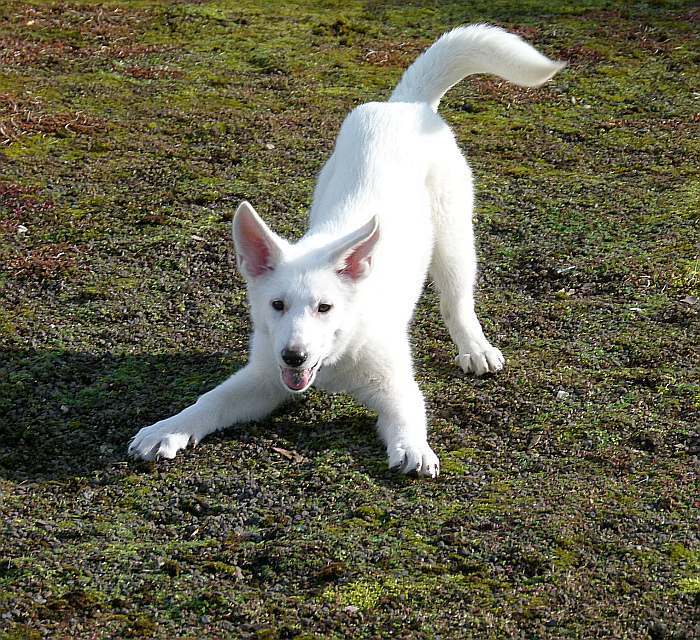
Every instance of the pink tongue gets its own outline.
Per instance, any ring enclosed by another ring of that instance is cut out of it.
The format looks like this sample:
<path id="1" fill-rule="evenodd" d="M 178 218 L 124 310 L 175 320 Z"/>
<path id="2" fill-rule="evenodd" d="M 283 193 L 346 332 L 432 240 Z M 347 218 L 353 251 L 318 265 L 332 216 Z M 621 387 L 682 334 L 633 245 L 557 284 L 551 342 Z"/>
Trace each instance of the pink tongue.
<path id="1" fill-rule="evenodd" d="M 308 386 L 311 379 L 312 369 L 295 369 L 284 367 L 286 368 L 282 368 L 282 377 L 286 385 L 293 390 L 301 390 Z"/>

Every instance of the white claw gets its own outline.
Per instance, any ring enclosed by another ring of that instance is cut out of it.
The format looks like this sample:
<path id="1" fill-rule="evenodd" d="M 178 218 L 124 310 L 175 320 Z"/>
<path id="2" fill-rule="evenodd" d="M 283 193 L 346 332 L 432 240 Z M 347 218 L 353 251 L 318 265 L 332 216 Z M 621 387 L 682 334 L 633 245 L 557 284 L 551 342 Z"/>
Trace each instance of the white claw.
<path id="1" fill-rule="evenodd" d="M 501 370 L 505 363 L 505 359 L 500 350 L 488 344 L 484 347 L 475 347 L 472 352 L 457 355 L 455 359 L 465 373 L 472 373 L 479 376 L 489 373 L 494 373 Z"/>
<path id="2" fill-rule="evenodd" d="M 388 448 L 388 464 L 390 469 L 399 471 L 403 474 L 408 474 L 415 473 L 419 476 L 437 478 L 439 474 L 439 460 L 428 444 L 424 442 L 416 445 L 403 442 L 398 442 Z"/>
<path id="3" fill-rule="evenodd" d="M 170 459 L 174 458 L 180 450 L 184 449 L 191 443 L 196 444 L 200 439 L 197 433 L 192 433 L 190 429 L 175 420 L 170 418 L 141 429 L 130 442 L 128 449 L 129 455 L 145 460 L 156 460 L 161 458 Z"/>

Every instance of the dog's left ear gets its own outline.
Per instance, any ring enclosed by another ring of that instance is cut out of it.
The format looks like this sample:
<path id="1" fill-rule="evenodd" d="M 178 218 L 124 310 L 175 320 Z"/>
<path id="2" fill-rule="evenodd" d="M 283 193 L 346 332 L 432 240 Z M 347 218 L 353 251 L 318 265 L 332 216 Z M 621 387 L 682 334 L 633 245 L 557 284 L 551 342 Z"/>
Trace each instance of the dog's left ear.
<path id="1" fill-rule="evenodd" d="M 335 265 L 338 275 L 356 282 L 368 276 L 371 269 L 372 253 L 380 236 L 378 220 L 376 215 L 364 225 L 355 231 L 342 238 L 330 248 L 331 262 Z"/>

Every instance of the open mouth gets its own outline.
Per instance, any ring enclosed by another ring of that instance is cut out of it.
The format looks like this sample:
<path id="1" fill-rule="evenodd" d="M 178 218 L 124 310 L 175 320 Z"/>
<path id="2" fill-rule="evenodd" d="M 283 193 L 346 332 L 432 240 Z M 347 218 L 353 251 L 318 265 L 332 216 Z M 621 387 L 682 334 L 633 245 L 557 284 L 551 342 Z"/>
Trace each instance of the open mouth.
<path id="1" fill-rule="evenodd" d="M 281 379 L 284 385 L 290 390 L 297 393 L 303 392 L 312 384 L 320 365 L 320 361 L 310 368 L 298 368 L 281 366 Z"/>

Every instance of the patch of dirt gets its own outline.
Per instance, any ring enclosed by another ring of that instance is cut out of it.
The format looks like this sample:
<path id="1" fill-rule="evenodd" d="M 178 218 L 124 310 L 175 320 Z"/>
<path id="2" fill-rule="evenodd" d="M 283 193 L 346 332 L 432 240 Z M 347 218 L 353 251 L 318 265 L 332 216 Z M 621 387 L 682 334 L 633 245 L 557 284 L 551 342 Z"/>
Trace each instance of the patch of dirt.
<path id="1" fill-rule="evenodd" d="M 574 44 L 572 46 L 560 49 L 557 57 L 561 60 L 565 61 L 572 66 L 585 66 L 598 64 L 606 58 L 599 52 L 580 44 Z"/>
<path id="2" fill-rule="evenodd" d="M 690 127 L 696 127 L 700 122 L 700 112 L 692 115 L 688 118 L 682 118 L 678 117 L 672 118 L 658 118 L 645 120 L 633 119 L 614 119 L 602 122 L 598 125 L 601 130 L 607 130 L 621 128 L 628 128 L 636 130 L 642 129 L 649 130 L 659 129 L 675 131 L 688 129 Z"/>
<path id="3" fill-rule="evenodd" d="M 112 42 L 96 44 L 76 44 L 60 40 L 36 41 L 32 39 L 19 37 L 0 37 L 0 64 L 9 66 L 22 67 L 40 64 L 46 66 L 60 65 L 70 60 L 97 59 L 101 58 L 119 60 L 137 57 L 155 53 L 163 53 L 172 49 L 171 47 L 130 42 L 124 38 L 119 38 Z"/>
<path id="4" fill-rule="evenodd" d="M 474 76 L 469 79 L 469 92 L 474 93 L 478 96 L 504 104 L 517 105 L 550 102 L 553 98 L 554 94 L 547 86 L 535 88 L 521 87 L 500 79 L 488 76 Z"/>
<path id="5" fill-rule="evenodd" d="M 7 259 L 6 264 L 6 270 L 15 277 L 21 276 L 27 278 L 44 280 L 53 278 L 68 271 L 76 265 L 77 256 L 80 252 L 77 246 L 64 243 L 43 245 L 32 249 L 27 250 L 23 253 Z"/>
<path id="6" fill-rule="evenodd" d="M 129 76 L 138 79 L 143 79 L 147 80 L 156 79 L 178 79 L 183 77 L 185 75 L 180 71 L 175 69 L 159 68 L 150 68 L 138 66 L 131 66 L 125 69 L 124 73 Z"/>
<path id="7" fill-rule="evenodd" d="M 408 67 L 427 47 L 431 43 L 428 41 L 403 41 L 397 42 L 377 41 L 367 45 L 362 55 L 361 60 L 380 67 Z"/>
<path id="8" fill-rule="evenodd" d="M 0 222 L 0 228 L 6 233 L 13 235 L 17 233 L 19 225 L 35 220 L 44 213 L 54 208 L 52 202 L 39 200 L 35 195 L 35 190 L 18 185 L 0 182 L 0 211 L 2 215 Z"/>
<path id="9" fill-rule="evenodd" d="M 40 133 L 61 136 L 69 134 L 78 134 L 91 135 L 97 132 L 106 130 L 108 126 L 105 121 L 88 115 L 82 112 L 49 113 L 44 109 L 42 101 L 35 97 L 18 98 L 9 94 L 0 94 L 0 145 L 9 145 L 24 135 Z"/>
<path id="10" fill-rule="evenodd" d="M 5 26 L 6 34 L 0 36 L 0 64 L 22 68 L 27 65 L 58 66 L 79 60 L 96 59 L 122 59 L 163 52 L 173 47 L 140 43 L 140 34 L 148 25 L 151 17 L 147 11 L 121 7 L 90 6 L 71 4 L 57 4 L 49 6 L 28 6 L 6 18 L 4 22 L 0 18 L 0 28 Z"/>
<path id="11" fill-rule="evenodd" d="M 68 3 L 59 3 L 47 6 L 27 6 L 20 13 L 15 15 L 14 22 L 30 28 L 38 33 L 48 30 L 78 31 L 79 33 L 100 39 L 109 39 L 120 37 L 131 36 L 146 19 L 147 13 L 131 8 L 127 10 L 123 7 L 106 7 L 101 3 L 94 6 Z"/>
<path id="12" fill-rule="evenodd" d="M 68 43 L 59 41 L 49 42 L 39 42 L 17 37 L 5 37 L 0 39 L 0 64 L 7 65 L 25 66 L 35 64 L 40 61 L 49 62 L 53 60 L 62 60 L 81 56 L 84 52 L 78 47 Z"/>
<path id="13" fill-rule="evenodd" d="M 174 50 L 174 47 L 159 45 L 149 45 L 137 43 L 131 43 L 118 41 L 107 47 L 101 47 L 96 54 L 116 59 L 123 59 L 137 57 L 157 53 L 163 53 Z"/>

